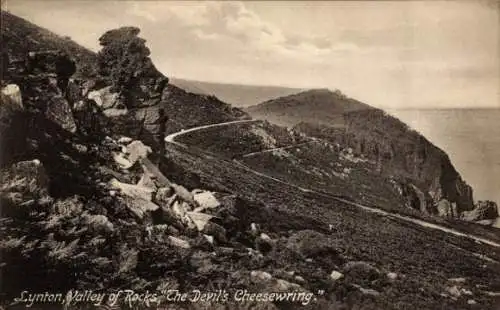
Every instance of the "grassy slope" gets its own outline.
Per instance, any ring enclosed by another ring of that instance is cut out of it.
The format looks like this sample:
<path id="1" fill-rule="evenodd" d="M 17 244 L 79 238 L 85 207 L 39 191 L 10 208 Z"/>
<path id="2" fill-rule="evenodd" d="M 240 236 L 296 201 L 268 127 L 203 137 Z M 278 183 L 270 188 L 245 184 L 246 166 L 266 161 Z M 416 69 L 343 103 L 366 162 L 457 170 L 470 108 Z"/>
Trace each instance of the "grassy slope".
<path id="1" fill-rule="evenodd" d="M 12 58 L 19 58 L 24 57 L 26 52 L 31 51 L 58 50 L 64 51 L 74 57 L 77 62 L 78 73 L 87 73 L 93 70 L 96 58 L 95 53 L 83 47 L 67 37 L 59 36 L 48 30 L 40 27 L 10 13 L 5 11 L 1 11 L 1 22 L 2 50 L 7 50 Z"/>
<path id="2" fill-rule="evenodd" d="M 429 230 L 364 212 L 350 206 L 308 193 L 299 192 L 295 188 L 257 176 L 236 165 L 231 162 L 204 155 L 202 151 L 183 149 L 170 145 L 167 152 L 169 158 L 189 170 L 199 175 L 202 183 L 223 191 L 238 193 L 250 199 L 265 202 L 270 210 L 276 210 L 289 221 L 273 217 L 254 219 L 271 231 L 285 233 L 290 230 L 305 228 L 327 232 L 339 251 L 351 259 L 372 261 L 377 267 L 398 273 L 401 277 L 393 286 L 377 288 L 382 291 L 383 297 L 374 301 L 353 301 L 358 305 L 371 305 L 370 308 L 399 309 L 468 309 L 464 300 L 454 302 L 440 295 L 447 285 L 447 278 L 464 276 L 468 278 L 467 287 L 474 291 L 474 298 L 492 310 L 496 302 L 479 291 L 479 286 L 486 285 L 489 291 L 500 288 L 498 275 L 500 271 L 499 264 L 484 262 L 469 253 L 487 253 L 493 257 L 500 258 L 500 251 L 460 238 L 448 235 L 438 231 Z M 288 268 L 303 271 L 308 268 L 304 262 L 295 261 L 291 263 L 277 260 L 267 268 L 282 268 L 287 263 Z M 314 273 L 305 274 L 306 279 L 321 287 L 320 280 L 314 278 Z M 332 266 L 319 264 L 315 269 L 327 274 Z M 332 225 L 333 229 L 328 232 L 327 225 Z M 317 222 L 312 226 L 310 221 Z"/>
<path id="3" fill-rule="evenodd" d="M 500 242 L 500 236 L 497 229 L 485 227 L 479 225 L 457 221 L 451 221 L 438 217 L 427 216 L 418 211 L 406 207 L 392 185 L 386 177 L 375 172 L 375 164 L 371 161 L 351 161 L 339 153 L 331 143 L 321 139 L 309 144 L 303 145 L 299 144 L 312 140 L 306 137 L 291 137 L 290 133 L 281 131 L 278 126 L 272 126 L 261 124 L 241 124 L 229 126 L 215 127 L 178 136 L 177 140 L 188 145 L 197 147 L 216 156 L 228 159 L 236 158 L 255 170 L 305 188 L 313 189 L 348 198 L 363 204 L 428 220 L 447 226 L 454 227 L 463 231 L 477 234 Z M 275 145 L 271 146 L 265 144 L 259 135 L 255 134 L 255 128 L 261 128 L 276 140 Z M 289 148 L 285 151 L 261 153 L 246 157 L 241 156 L 253 152 L 257 152 L 276 147 L 290 146 L 300 145 L 295 148 Z M 345 168 L 350 170 L 344 179 L 340 175 Z"/>

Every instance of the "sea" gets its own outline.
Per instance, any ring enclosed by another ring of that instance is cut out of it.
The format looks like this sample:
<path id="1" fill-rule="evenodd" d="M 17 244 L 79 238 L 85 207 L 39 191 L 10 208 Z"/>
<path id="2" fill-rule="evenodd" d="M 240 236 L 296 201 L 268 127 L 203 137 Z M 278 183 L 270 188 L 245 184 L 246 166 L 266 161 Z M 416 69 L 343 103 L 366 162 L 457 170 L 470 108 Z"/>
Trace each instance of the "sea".
<path id="1" fill-rule="evenodd" d="M 449 156 L 452 163 L 461 176 L 473 189 L 474 200 L 494 200 L 500 207 L 500 109 L 391 109 L 386 111 L 401 120 L 422 134 L 435 145 L 445 151 Z"/>

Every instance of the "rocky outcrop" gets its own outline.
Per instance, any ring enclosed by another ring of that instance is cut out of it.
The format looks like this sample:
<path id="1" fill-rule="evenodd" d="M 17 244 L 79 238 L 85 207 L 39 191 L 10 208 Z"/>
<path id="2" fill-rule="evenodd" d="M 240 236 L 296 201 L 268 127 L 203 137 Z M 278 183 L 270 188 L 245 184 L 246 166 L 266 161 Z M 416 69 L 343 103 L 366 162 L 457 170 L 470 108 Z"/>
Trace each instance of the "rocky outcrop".
<path id="1" fill-rule="evenodd" d="M 64 97 L 60 96 L 53 96 L 47 103 L 45 111 L 45 115 L 47 119 L 53 122 L 62 128 L 62 129 L 74 134 L 77 130 L 77 126 L 71 109 L 68 102 Z"/>
<path id="2" fill-rule="evenodd" d="M 455 217 L 463 211 L 472 210 L 474 206 L 472 189 L 461 177 L 452 164 L 447 154 L 430 142 L 424 137 L 397 119 L 378 109 L 365 109 L 343 113 L 344 124 L 342 128 L 301 123 L 295 128 L 309 135 L 320 138 L 339 145 L 343 149 L 351 148 L 355 156 L 363 156 L 374 163 L 373 171 L 382 178 L 392 178 L 402 184 L 400 193 L 403 199 L 409 207 L 428 213 L 436 213 L 436 207 L 441 200 L 445 199 L 451 204 L 456 205 L 457 211 L 453 213 Z"/>
<path id="3" fill-rule="evenodd" d="M 497 203 L 490 201 L 478 201 L 475 206 L 473 210 L 469 211 L 464 211 L 461 215 L 462 220 L 470 221 L 493 220 L 499 217 L 499 213 Z"/>
<path id="4" fill-rule="evenodd" d="M 424 195 L 431 196 L 431 200 L 426 204 L 431 207 L 443 198 L 457 205 L 458 212 L 472 209 L 473 205 L 472 189 L 462 179 L 451 163 L 447 155 L 418 133 L 414 131 L 402 122 L 380 110 L 373 110 L 357 111 L 345 114 L 346 126 L 345 132 L 346 144 L 353 147 L 358 146 L 358 150 L 379 163 L 383 167 L 381 173 L 385 175 L 389 175 L 410 180 Z M 424 210 L 423 205 L 419 209 Z"/>
<path id="5" fill-rule="evenodd" d="M 451 218 L 457 217 L 458 214 L 455 203 L 451 203 L 446 199 L 442 198 L 437 204 L 436 208 L 437 210 L 437 214 L 442 217 Z"/>
<path id="6" fill-rule="evenodd" d="M 111 92 L 111 86 L 108 86 L 101 89 L 97 90 L 90 91 L 86 97 L 90 100 L 94 100 L 95 104 L 104 110 L 117 107 L 121 104 L 119 98 L 119 94 L 115 92 Z"/>
<path id="7" fill-rule="evenodd" d="M 432 203 L 429 203 L 429 195 L 425 195 L 425 193 L 421 191 L 418 187 L 411 183 L 402 183 L 401 187 L 401 196 L 405 199 L 405 203 L 407 207 L 417 210 L 425 214 L 433 213 L 432 207 Z"/>
<path id="8" fill-rule="evenodd" d="M 1 91 L 1 98 L 2 104 L 6 105 L 13 110 L 23 110 L 24 108 L 22 101 L 22 97 L 20 89 L 18 85 L 14 84 L 7 84 Z"/>
<path id="9" fill-rule="evenodd" d="M 150 53 L 149 49 L 145 46 L 145 40 L 139 37 L 140 29 L 135 27 L 123 27 L 116 29 L 110 30 L 103 34 L 99 39 L 102 48 L 98 55 L 99 68 L 101 75 L 107 78 L 112 86 L 112 91 L 120 93 L 125 99 L 125 104 L 128 108 L 135 107 L 153 106 L 159 104 L 161 99 L 162 93 L 168 82 L 167 78 L 157 70 L 149 57 Z"/>
<path id="10" fill-rule="evenodd" d="M 14 158 L 22 154 L 26 148 L 26 143 L 27 133 L 25 111 L 22 101 L 22 95 L 18 85 L 14 84 L 10 84 L 1 89 L 0 114 L 0 167 L 10 162 Z"/>

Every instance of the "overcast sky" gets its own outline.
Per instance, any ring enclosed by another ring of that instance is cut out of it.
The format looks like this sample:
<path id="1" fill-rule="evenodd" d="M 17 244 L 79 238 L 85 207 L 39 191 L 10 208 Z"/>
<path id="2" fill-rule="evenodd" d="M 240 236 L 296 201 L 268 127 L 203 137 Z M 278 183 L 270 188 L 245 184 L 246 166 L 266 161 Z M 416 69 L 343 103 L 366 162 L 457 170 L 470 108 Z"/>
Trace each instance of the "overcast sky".
<path id="1" fill-rule="evenodd" d="M 97 39 L 106 30 L 126 25 L 138 26 L 142 30 L 140 35 L 146 39 L 156 66 L 167 76 L 225 83 L 338 88 L 350 96 L 379 107 L 500 107 L 500 27 L 498 2 L 477 1 L 367 2 L 356 1 L 346 2 L 271 2 L 117 1 L 38 1 L 8 0 L 4 5 L 7 10 L 62 35 L 67 35 L 83 45 L 97 51 L 99 47 Z"/>

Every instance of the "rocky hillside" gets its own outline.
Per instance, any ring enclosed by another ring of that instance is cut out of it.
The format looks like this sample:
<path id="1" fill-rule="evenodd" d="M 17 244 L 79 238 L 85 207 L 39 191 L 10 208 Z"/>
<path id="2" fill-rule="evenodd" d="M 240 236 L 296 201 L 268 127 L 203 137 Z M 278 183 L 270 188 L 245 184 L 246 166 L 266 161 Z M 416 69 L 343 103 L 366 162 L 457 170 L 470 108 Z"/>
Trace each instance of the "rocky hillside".
<path id="1" fill-rule="evenodd" d="M 79 67 L 78 58 L 66 50 L 30 50 L 30 45 L 20 48 L 2 43 L 3 70 L 0 107 L 1 164 L 0 169 L 0 307 L 10 309 L 34 308 L 63 309 L 122 309 L 162 308 L 175 309 L 410 309 L 472 309 L 477 306 L 494 310 L 499 304 L 500 251 L 494 246 L 437 230 L 430 231 L 399 220 L 364 212 L 349 204 L 298 190 L 294 186 L 265 177 L 232 161 L 208 154 L 199 148 L 160 144 L 171 120 L 184 128 L 217 120 L 233 120 L 245 115 L 210 97 L 204 98 L 167 85 L 166 78 L 154 68 L 137 28 L 127 27 L 108 31 L 100 38 L 104 50 L 96 56 L 95 74 L 76 76 Z M 305 138 L 300 134 L 267 124 L 252 129 L 260 136 L 259 147 L 274 142 L 278 146 Z M 263 128 L 279 138 L 275 142 L 263 133 Z M 2 20 L 2 30 L 17 31 Z M 43 37 L 32 37 L 44 45 Z M 45 292 L 52 298 L 40 297 Z"/>
<path id="2" fill-rule="evenodd" d="M 376 163 L 373 171 L 397 184 L 397 189 L 406 201 L 407 206 L 428 214 L 437 214 L 447 217 L 472 219 L 463 212 L 475 209 L 472 188 L 463 180 L 450 161 L 446 153 L 431 143 L 424 137 L 397 119 L 380 110 L 349 98 L 339 92 L 333 92 L 326 90 L 312 90 L 262 103 L 246 109 L 251 115 L 290 126 L 296 130 L 339 146 L 340 149 L 350 149 L 355 156 L 362 156 Z M 474 219 L 483 221 L 484 217 L 478 217 Z M 495 204 L 490 203 L 492 209 L 496 209 Z"/>
<path id="3" fill-rule="evenodd" d="M 158 71 L 149 59 L 149 50 L 145 45 L 145 41 L 138 37 L 139 29 L 132 27 L 123 28 L 120 32 L 111 31 L 103 35 L 100 39 L 103 50 L 100 57 L 66 37 L 62 37 L 2 10 L 1 32 L 2 36 L 2 69 L 4 81 L 19 82 L 17 71 L 24 73 L 28 66 L 34 66 L 45 61 L 41 58 L 55 57 L 56 51 L 63 52 L 74 60 L 76 71 L 71 73 L 72 82 L 69 86 L 71 100 L 76 103 L 90 100 L 98 102 L 98 107 L 108 115 L 112 115 L 123 120 L 124 108 L 130 111 L 128 118 L 145 122 L 147 129 L 158 130 L 157 121 L 161 110 L 168 114 L 167 133 L 199 125 L 248 117 L 244 112 L 221 101 L 212 95 L 200 95 L 189 92 L 168 83 L 168 78 Z M 98 72 L 107 70 L 105 63 L 110 67 L 116 65 L 113 53 L 113 45 L 107 41 L 126 39 L 141 47 L 141 56 L 136 60 L 133 53 L 123 58 L 132 64 L 122 72 Z M 131 81 L 123 81 L 123 74 L 130 72 L 133 63 L 145 65 L 138 73 L 143 76 Z M 126 92 L 113 88 L 118 80 L 125 89 L 129 89 L 128 93 L 139 98 L 130 98 Z M 43 72 L 46 68 L 32 68 Z M 6 69 L 9 65 L 11 70 Z M 143 88 L 148 85 L 148 89 Z"/>
<path id="4" fill-rule="evenodd" d="M 27 52 L 55 50 L 63 51 L 70 55 L 76 60 L 77 70 L 75 76 L 82 75 L 90 75 L 96 72 L 96 55 L 91 51 L 74 42 L 71 38 L 60 36 L 5 11 L 1 11 L 1 18 L 2 62 L 3 67 L 6 63 L 7 54 L 3 54 L 7 51 L 12 62 L 20 62 L 24 61 Z M 5 77 L 9 72 L 3 69 L 1 74 Z"/>

